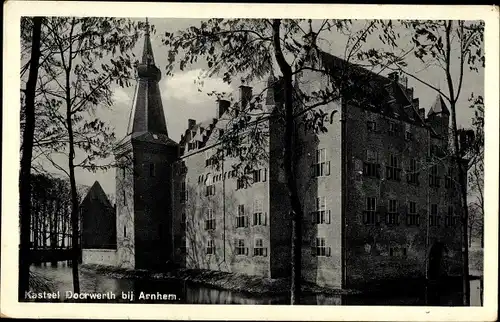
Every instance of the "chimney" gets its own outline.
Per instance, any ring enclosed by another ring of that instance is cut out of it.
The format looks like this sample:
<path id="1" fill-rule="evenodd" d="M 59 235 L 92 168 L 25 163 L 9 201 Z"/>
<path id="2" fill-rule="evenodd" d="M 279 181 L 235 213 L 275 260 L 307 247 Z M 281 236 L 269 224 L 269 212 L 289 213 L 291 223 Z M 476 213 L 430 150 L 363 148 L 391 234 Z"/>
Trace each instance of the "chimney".
<path id="1" fill-rule="evenodd" d="M 406 88 L 406 93 L 410 101 L 412 101 L 413 100 L 414 90 L 413 88 Z"/>
<path id="2" fill-rule="evenodd" d="M 217 117 L 220 118 L 221 118 L 223 114 L 227 111 L 230 105 L 230 102 L 226 100 L 221 100 L 223 99 L 219 100 L 218 99 L 217 112 Z"/>
<path id="3" fill-rule="evenodd" d="M 418 111 L 419 115 L 422 119 L 423 120 L 425 121 L 425 109 L 423 108 L 419 108 Z"/>
<path id="4" fill-rule="evenodd" d="M 196 120 L 192 119 L 188 119 L 188 129 L 190 129 L 196 125 Z"/>
<path id="5" fill-rule="evenodd" d="M 395 82 L 398 82 L 399 78 L 399 76 L 398 72 L 395 71 L 390 73 L 389 72 L 388 77 L 389 79 Z"/>
<path id="6" fill-rule="evenodd" d="M 419 110 L 419 98 L 415 98 L 412 100 L 412 104 L 417 111 Z"/>
<path id="7" fill-rule="evenodd" d="M 241 106 L 242 108 L 246 107 L 246 106 L 251 99 L 252 97 L 252 87 L 243 85 L 242 84 L 239 88 L 240 92 L 240 98 Z"/>

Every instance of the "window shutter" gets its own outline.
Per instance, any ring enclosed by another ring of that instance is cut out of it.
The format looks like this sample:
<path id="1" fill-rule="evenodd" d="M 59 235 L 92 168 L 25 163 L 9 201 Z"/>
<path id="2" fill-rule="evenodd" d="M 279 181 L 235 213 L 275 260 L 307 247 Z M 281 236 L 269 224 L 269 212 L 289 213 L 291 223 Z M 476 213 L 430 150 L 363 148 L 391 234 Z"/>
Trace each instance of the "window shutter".
<path id="1" fill-rule="evenodd" d="M 267 257 L 267 248 L 263 248 L 263 256 L 266 257 Z"/>
<path id="2" fill-rule="evenodd" d="M 326 219 L 326 224 L 330 224 L 331 220 L 331 211 L 329 210 L 327 210 L 325 216 L 326 216 L 325 221 Z"/>
<path id="3" fill-rule="evenodd" d="M 265 168 L 263 172 L 263 180 L 261 181 L 265 182 L 267 179 L 267 168 Z"/>
<path id="4" fill-rule="evenodd" d="M 325 164 L 325 174 L 326 176 L 330 175 L 330 161 L 327 161 Z"/>
<path id="5" fill-rule="evenodd" d="M 327 247 L 326 250 L 326 255 L 327 257 L 331 257 L 331 247 Z"/>
<path id="6" fill-rule="evenodd" d="M 263 213 L 263 225 L 266 226 L 267 226 L 267 212 Z"/>
<path id="7" fill-rule="evenodd" d="M 316 257 L 315 256 L 317 255 L 316 250 L 316 240 L 314 237 L 311 243 L 311 248 L 312 256 Z"/>
<path id="8" fill-rule="evenodd" d="M 312 211 L 314 212 L 310 212 L 311 219 L 311 223 L 313 223 L 313 225 L 316 221 L 316 212 Z"/>
<path id="9" fill-rule="evenodd" d="M 314 177 L 312 178 L 316 177 L 316 164 L 312 164 L 310 167 L 310 173 L 311 177 Z"/>
<path id="10" fill-rule="evenodd" d="M 257 213 L 253 213 L 253 225 L 252 223 L 253 226 L 257 225 Z"/>
<path id="11" fill-rule="evenodd" d="M 245 223 L 245 227 L 249 227 L 249 217 L 247 216 L 244 217 Z"/>
<path id="12" fill-rule="evenodd" d="M 382 165 L 378 164 L 376 166 L 376 174 L 377 178 L 380 178 L 378 179 L 382 178 L 382 173 L 381 166 Z"/>
<path id="13" fill-rule="evenodd" d="M 247 257 L 249 253 L 249 249 L 247 246 L 245 249 L 245 254 Z"/>
<path id="14" fill-rule="evenodd" d="M 387 210 L 385 205 L 379 205 L 378 208 L 378 215 L 376 219 L 376 223 L 379 224 L 385 217 Z"/>

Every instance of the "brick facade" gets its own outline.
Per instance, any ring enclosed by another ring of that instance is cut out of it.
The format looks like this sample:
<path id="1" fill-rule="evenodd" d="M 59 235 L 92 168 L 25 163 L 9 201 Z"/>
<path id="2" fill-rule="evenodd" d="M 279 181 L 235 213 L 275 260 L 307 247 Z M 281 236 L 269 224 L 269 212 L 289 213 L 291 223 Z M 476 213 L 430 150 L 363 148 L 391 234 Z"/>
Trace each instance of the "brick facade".
<path id="1" fill-rule="evenodd" d="M 377 80 L 388 95 L 384 105 L 378 108 L 355 105 L 341 100 L 321 107 L 329 116 L 325 124 L 327 133 L 311 133 L 297 129 L 295 146 L 297 183 L 303 212 L 303 276 L 307 281 L 338 288 L 343 288 L 374 281 L 442 274 L 460 274 L 460 250 L 459 201 L 456 189 L 457 174 L 442 151 L 447 149 L 449 113 L 440 96 L 426 118 L 411 90 L 403 87 L 395 80 L 378 76 Z M 217 118 L 200 123 L 190 119 L 179 144 L 169 139 L 163 122 L 152 122 L 162 109 L 157 88 L 158 76 L 154 65 L 141 66 L 139 86 L 129 133 L 116 150 L 117 163 L 125 165 L 117 173 L 117 265 L 152 269 L 172 260 L 184 267 L 236 272 L 273 278 L 290 276 L 291 233 L 290 202 L 282 163 L 283 157 L 284 127 L 273 114 L 262 122 L 269 134 L 263 151 L 268 157 L 265 162 L 253 170 L 260 170 L 258 180 L 243 188 L 231 168 L 235 160 L 227 156 L 219 170 L 211 164 L 210 157 L 216 152 L 219 136 L 227 123 L 229 102 L 219 101 Z M 307 92 L 323 86 L 329 80 L 302 74 L 300 90 Z M 272 112 L 281 105 L 279 89 L 275 88 L 266 95 L 266 107 Z M 251 97 L 251 87 L 243 86 L 240 93 L 241 105 Z"/>

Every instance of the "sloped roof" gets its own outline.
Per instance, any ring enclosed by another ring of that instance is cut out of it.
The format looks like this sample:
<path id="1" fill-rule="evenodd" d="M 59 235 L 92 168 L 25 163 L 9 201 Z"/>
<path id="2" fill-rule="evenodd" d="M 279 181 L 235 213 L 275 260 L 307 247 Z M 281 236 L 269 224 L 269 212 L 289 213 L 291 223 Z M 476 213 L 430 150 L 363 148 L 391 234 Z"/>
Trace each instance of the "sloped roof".
<path id="1" fill-rule="evenodd" d="M 450 115 L 450 113 L 441 95 L 437 95 L 436 99 L 428 113 L 427 116 L 431 116 L 429 115 L 444 113 L 442 114 Z"/>
<path id="2" fill-rule="evenodd" d="M 107 207 L 112 207 L 112 206 L 106 194 L 97 180 L 94 183 L 88 191 L 85 197 L 81 203 L 82 204 L 89 202 L 91 200 L 99 200 L 101 204 L 102 204 Z"/>
<path id="3" fill-rule="evenodd" d="M 136 69 L 138 77 L 127 130 L 127 134 L 147 131 L 155 133 L 162 133 L 168 136 L 165 117 L 161 97 L 160 89 L 158 83 L 161 78 L 161 71 L 155 65 L 149 31 L 149 25 L 146 23 L 146 28 L 142 58 Z"/>
<path id="4" fill-rule="evenodd" d="M 351 87 L 343 93 L 343 98 L 351 103 L 378 113 L 393 117 L 399 118 L 405 121 L 421 123 L 419 125 L 424 125 L 423 120 L 419 117 L 418 112 L 413 106 L 412 101 L 407 95 L 406 90 L 401 84 L 382 75 L 373 72 L 367 69 L 348 62 L 340 58 L 325 52 L 320 52 L 320 57 L 322 62 L 330 76 L 330 81 L 340 84 L 347 84 Z M 409 112 L 414 115 L 408 115 Z M 412 107 L 409 109 L 405 107 Z"/>

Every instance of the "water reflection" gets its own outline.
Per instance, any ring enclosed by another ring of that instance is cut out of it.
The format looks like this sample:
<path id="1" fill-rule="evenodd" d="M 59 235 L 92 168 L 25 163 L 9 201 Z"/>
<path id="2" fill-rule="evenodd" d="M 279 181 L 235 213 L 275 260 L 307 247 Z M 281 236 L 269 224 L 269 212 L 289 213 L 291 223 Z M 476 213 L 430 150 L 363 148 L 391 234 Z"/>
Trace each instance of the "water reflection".
<path id="1" fill-rule="evenodd" d="M 109 302 L 130 303 L 201 304 L 289 304 L 289 298 L 287 294 L 282 295 L 264 296 L 260 295 L 239 293 L 191 284 L 175 280 L 143 280 L 123 279 L 87 272 L 80 272 L 80 285 L 81 293 L 87 292 L 98 293 L 112 292 L 117 297 L 113 300 L 100 300 L 95 302 L 103 303 Z M 377 305 L 430 306 L 434 305 L 447 306 L 461 305 L 460 283 L 451 285 L 434 285 L 422 286 L 421 289 L 416 288 L 409 294 L 403 295 L 392 292 L 373 294 L 334 295 L 326 294 L 304 294 L 303 305 Z M 65 291 L 73 291 L 71 267 L 60 263 L 57 267 L 46 266 L 32 267 L 33 271 L 51 280 L 53 289 L 61 293 L 60 301 L 65 301 Z M 471 285 L 471 305 L 480 305 L 478 281 L 472 280 Z M 82 300 L 82 302 L 94 302 L 89 300 Z"/>

